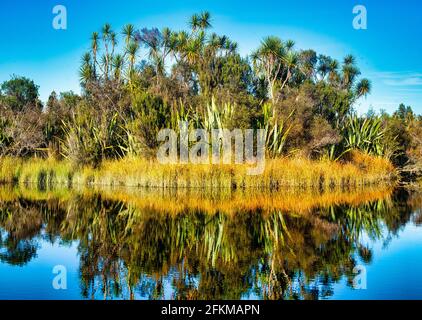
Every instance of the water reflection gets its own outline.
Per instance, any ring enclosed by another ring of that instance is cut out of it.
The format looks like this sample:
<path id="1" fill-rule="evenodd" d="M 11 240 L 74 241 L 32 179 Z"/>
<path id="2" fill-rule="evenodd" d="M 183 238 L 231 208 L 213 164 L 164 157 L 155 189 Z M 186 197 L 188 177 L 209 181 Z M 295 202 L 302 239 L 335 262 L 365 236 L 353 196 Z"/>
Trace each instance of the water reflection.
<path id="1" fill-rule="evenodd" d="M 43 191 L 2 187 L 0 191 L 0 262 L 12 266 L 24 267 L 37 258 L 37 251 L 46 243 L 60 243 L 62 247 L 76 242 L 78 252 L 80 297 L 90 299 L 230 299 L 254 298 L 259 299 L 323 299 L 333 295 L 333 284 L 345 278 L 350 287 L 355 276 L 353 270 L 360 260 L 369 264 L 374 257 L 366 238 L 388 242 L 408 223 L 422 224 L 421 197 L 403 191 L 379 190 L 364 190 L 361 194 L 348 191 L 339 192 L 313 193 L 286 191 L 282 194 L 250 193 L 243 192 L 206 194 L 191 192 L 168 192 L 153 190 L 65 190 Z"/>

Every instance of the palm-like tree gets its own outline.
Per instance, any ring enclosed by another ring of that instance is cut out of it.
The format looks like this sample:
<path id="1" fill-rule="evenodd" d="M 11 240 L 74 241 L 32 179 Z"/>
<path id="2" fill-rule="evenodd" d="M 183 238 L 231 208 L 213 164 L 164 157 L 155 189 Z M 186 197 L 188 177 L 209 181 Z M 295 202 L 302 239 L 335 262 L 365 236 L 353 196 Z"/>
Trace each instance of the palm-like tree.
<path id="1" fill-rule="evenodd" d="M 360 75 L 360 71 L 356 66 L 356 60 L 354 56 L 350 54 L 345 57 L 343 61 L 342 72 L 342 81 L 341 85 L 343 89 L 348 90 L 350 90 L 354 84 L 356 80 L 356 78 Z"/>
<path id="2" fill-rule="evenodd" d="M 164 28 L 161 33 L 161 40 L 158 56 L 159 63 L 156 69 L 157 71 L 157 75 L 162 76 L 163 76 L 165 72 L 166 60 L 167 58 L 170 54 L 175 48 L 176 44 L 176 39 L 174 36 L 172 31 L 168 28 Z"/>
<path id="3" fill-rule="evenodd" d="M 97 55 L 99 47 L 99 36 L 98 32 L 94 32 L 92 33 L 91 42 L 91 49 L 93 60 L 93 65 L 94 73 L 96 74 L 97 59 Z"/>
<path id="4" fill-rule="evenodd" d="M 212 33 L 207 41 L 209 46 L 216 49 L 220 47 L 221 45 L 221 37 L 219 37 L 216 33 Z"/>
<path id="5" fill-rule="evenodd" d="M 292 56 L 288 57 L 289 52 L 293 49 L 293 42 L 287 42 L 284 44 L 280 38 L 273 36 L 269 36 L 263 40 L 260 47 L 252 54 L 252 58 L 256 73 L 260 76 L 264 77 L 267 84 L 269 97 L 274 103 L 276 100 L 275 87 L 276 83 L 279 79 L 284 67 L 290 62 L 294 62 L 297 60 Z M 286 81 L 284 78 L 283 83 Z"/>
<path id="6" fill-rule="evenodd" d="M 350 54 L 348 55 L 344 58 L 344 65 L 355 65 L 356 60 L 354 56 Z"/>
<path id="7" fill-rule="evenodd" d="M 287 40 L 285 44 L 285 46 L 287 50 L 288 51 L 294 50 L 293 49 L 295 45 L 295 42 L 292 40 Z"/>
<path id="8" fill-rule="evenodd" d="M 212 27 L 211 24 L 210 19 L 211 21 L 211 16 L 209 12 L 206 11 L 199 14 L 195 14 L 191 16 L 189 23 L 190 27 L 191 28 L 193 32 L 195 32 L 199 30 L 203 30 L 203 31 Z"/>
<path id="9" fill-rule="evenodd" d="M 211 16 L 209 12 L 207 11 L 205 11 L 200 14 L 200 16 L 199 25 L 202 30 L 204 30 L 208 29 L 212 27 L 211 22 Z"/>
<path id="10" fill-rule="evenodd" d="M 236 52 L 238 48 L 238 46 L 237 42 L 233 41 L 229 39 L 227 39 L 225 45 L 225 50 L 227 50 L 227 52 L 232 54 Z"/>
<path id="11" fill-rule="evenodd" d="M 102 41 L 103 39 L 104 43 L 108 43 L 110 36 L 112 33 L 113 32 L 112 29 L 111 25 L 108 23 L 106 23 L 102 28 Z"/>
<path id="12" fill-rule="evenodd" d="M 323 81 L 327 78 L 326 77 L 330 72 L 330 64 L 332 63 L 331 58 L 325 55 L 319 55 L 318 59 L 318 63 L 317 72 L 319 73 L 321 81 Z"/>
<path id="13" fill-rule="evenodd" d="M 80 81 L 83 87 L 86 87 L 87 84 L 94 79 L 95 76 L 94 71 L 92 65 L 92 59 L 91 54 L 88 52 L 82 56 L 82 61 L 81 66 L 79 72 L 80 77 Z"/>
<path id="14" fill-rule="evenodd" d="M 288 82 L 291 78 L 293 74 L 293 70 L 298 64 L 298 62 L 299 58 L 297 53 L 289 50 L 284 59 L 285 73 L 284 80 L 283 82 L 280 90 L 282 91 L 285 87 Z"/>
<path id="15" fill-rule="evenodd" d="M 366 97 L 371 91 L 372 84 L 371 83 L 368 79 L 362 79 L 356 86 L 355 93 L 356 91 L 356 96 L 359 98 L 364 96 Z"/>
<path id="16" fill-rule="evenodd" d="M 189 64 L 191 65 L 195 65 L 199 60 L 201 52 L 202 43 L 200 40 L 196 39 L 190 39 L 186 44 L 183 49 L 184 51 L 184 56 Z"/>
<path id="17" fill-rule="evenodd" d="M 170 51 L 175 59 L 178 66 L 182 66 L 182 68 L 189 68 L 194 81 L 198 81 L 201 88 L 201 92 L 206 95 L 211 94 L 218 82 L 220 64 L 222 58 L 236 53 L 237 49 L 237 43 L 233 42 L 226 36 L 219 36 L 214 33 L 207 35 L 207 29 L 211 27 L 211 18 L 208 12 L 193 15 L 189 23 L 192 31 L 190 33 L 184 32 L 172 33 L 171 49 Z"/>
<path id="18" fill-rule="evenodd" d="M 116 44 L 117 46 L 117 36 L 115 32 L 111 32 L 110 37 L 110 42 L 112 46 L 111 55 L 112 56 L 114 55 Z"/>
<path id="19" fill-rule="evenodd" d="M 163 28 L 160 32 L 157 28 L 152 29 L 148 29 L 144 28 L 138 35 L 137 40 L 148 48 L 149 52 L 149 60 L 153 63 L 155 70 L 156 75 L 157 85 L 159 85 L 161 78 L 165 76 L 166 59 L 170 54 L 176 50 L 177 44 L 177 36 L 168 28 Z"/>
<path id="20" fill-rule="evenodd" d="M 173 58 L 175 59 L 176 63 L 179 63 L 183 58 L 183 54 L 184 50 L 189 38 L 189 34 L 185 31 L 181 31 L 179 32 L 172 32 L 172 42 L 173 44 L 171 52 Z"/>
<path id="21" fill-rule="evenodd" d="M 125 60 L 128 54 L 130 44 L 133 42 L 136 42 L 136 30 L 134 25 L 132 24 L 128 24 L 123 27 L 122 32 L 121 32 L 124 37 L 125 49 L 123 53 L 123 59 Z"/>
<path id="22" fill-rule="evenodd" d="M 134 40 L 135 36 L 135 28 L 133 24 L 128 24 L 123 27 L 122 34 L 124 35 L 124 39 L 126 46 L 126 47 Z"/>
<path id="23" fill-rule="evenodd" d="M 196 31 L 199 27 L 199 24 L 200 18 L 198 14 L 195 14 L 191 16 L 189 23 L 189 25 L 192 30 L 192 31 Z"/>
<path id="24" fill-rule="evenodd" d="M 360 71 L 359 70 L 355 65 L 349 64 L 344 64 L 342 70 L 343 77 L 342 78 L 342 83 L 343 89 L 350 89 L 358 76 L 360 75 Z"/>
<path id="25" fill-rule="evenodd" d="M 121 78 L 122 71 L 124 66 L 124 57 L 120 54 L 118 54 L 114 56 L 113 61 L 114 79 L 115 81 L 120 82 Z"/>
<path id="26" fill-rule="evenodd" d="M 337 61 L 338 60 L 332 59 L 329 65 L 329 73 L 328 77 L 331 84 L 334 84 L 338 82 L 339 78 L 338 70 L 339 68 L 339 62 Z"/>
<path id="27" fill-rule="evenodd" d="M 140 48 L 138 43 L 133 41 L 131 42 L 130 42 L 126 50 L 127 54 L 128 54 L 129 68 L 129 74 L 131 74 L 134 68 L 134 67 L 139 49 Z"/>
<path id="28" fill-rule="evenodd" d="M 105 78 L 108 79 L 109 71 L 109 63 L 110 59 L 109 50 L 109 42 L 112 36 L 113 32 L 110 24 L 107 23 L 103 26 L 102 31 L 102 38 L 104 45 L 105 49 L 105 53 L 102 60 L 103 60 Z"/>

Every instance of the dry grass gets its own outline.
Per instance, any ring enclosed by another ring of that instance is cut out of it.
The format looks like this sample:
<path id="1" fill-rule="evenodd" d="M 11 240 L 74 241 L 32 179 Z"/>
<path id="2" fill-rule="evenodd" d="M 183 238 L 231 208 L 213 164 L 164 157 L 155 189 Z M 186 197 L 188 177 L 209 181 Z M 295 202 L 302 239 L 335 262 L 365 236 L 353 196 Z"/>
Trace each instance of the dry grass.
<path id="1" fill-rule="evenodd" d="M 288 188 L 282 191 L 269 192 L 252 190 L 231 190 L 227 189 L 213 192 L 204 192 L 200 190 L 186 189 L 155 189 L 115 187 L 114 188 L 102 187 L 89 188 L 85 187 L 77 187 L 73 189 L 56 188 L 52 190 L 42 191 L 30 186 L 14 187 L 9 185 L 0 187 L 0 201 L 7 202 L 12 202 L 18 199 L 26 199 L 34 201 L 40 201 L 58 199 L 66 202 L 76 195 L 89 199 L 101 194 L 103 200 L 122 202 L 131 207 L 135 208 L 140 212 L 152 212 L 173 215 L 202 212 L 212 215 L 219 213 L 234 215 L 240 212 L 244 213 L 253 212 L 271 213 L 278 211 L 302 214 L 312 213 L 314 209 L 343 205 L 355 206 L 380 200 L 390 200 L 393 189 L 389 187 L 369 187 L 356 190 L 334 190 L 327 192 L 319 192 L 315 190 L 299 190 L 295 188 Z"/>
<path id="2" fill-rule="evenodd" d="M 68 163 L 50 159 L 44 160 L 39 159 L 23 160 L 8 158 L 0 159 L 0 181 L 22 184 L 35 183 L 43 187 L 49 187 L 55 185 L 71 186 L 75 185 L 171 188 L 210 189 L 228 188 L 232 189 L 247 188 L 261 189 L 270 188 L 274 189 L 289 187 L 328 189 L 339 187 L 360 187 L 374 185 L 390 185 L 397 177 L 394 166 L 386 159 L 355 152 L 348 163 L 333 162 L 326 160 L 317 161 L 301 158 L 282 158 L 267 161 L 264 174 L 256 176 L 246 175 L 247 165 L 162 165 L 156 162 L 140 158 L 128 158 L 117 161 L 106 161 L 98 168 L 86 167 L 75 169 Z"/>
<path id="3" fill-rule="evenodd" d="M 150 211 L 176 215 L 191 212 L 205 212 L 209 214 L 223 213 L 233 215 L 239 212 L 262 212 L 267 213 L 276 211 L 293 212 L 304 214 L 309 213 L 316 208 L 322 208 L 337 205 L 347 205 L 356 206 L 375 201 L 389 199 L 392 193 L 392 188 L 385 186 L 375 188 L 371 187 L 355 190 L 335 190 L 328 192 L 318 192 L 314 190 L 304 191 L 290 188 L 286 190 L 273 192 L 255 191 L 248 190 L 244 191 L 238 190 L 225 193 L 205 193 L 195 190 L 184 189 L 171 192 L 171 191 L 144 190 L 123 188 L 102 189 L 98 191 L 104 199 L 115 201 L 121 201 L 143 211 Z"/>

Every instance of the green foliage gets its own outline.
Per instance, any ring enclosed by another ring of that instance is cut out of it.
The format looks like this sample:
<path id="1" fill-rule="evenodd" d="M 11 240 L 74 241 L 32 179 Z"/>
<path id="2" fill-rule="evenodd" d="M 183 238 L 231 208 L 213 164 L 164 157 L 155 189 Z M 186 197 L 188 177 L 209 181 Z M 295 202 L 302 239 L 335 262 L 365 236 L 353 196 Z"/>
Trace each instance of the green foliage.
<path id="1" fill-rule="evenodd" d="M 252 53 L 252 59 L 255 71 L 258 77 L 264 79 L 267 86 L 268 98 L 274 103 L 278 101 L 278 92 L 275 90 L 282 92 L 285 87 L 291 79 L 298 65 L 298 53 L 293 50 L 294 42 L 291 40 L 284 42 L 279 38 L 275 36 L 268 36 L 262 41 L 261 45 L 256 51 Z"/>
<path id="2" fill-rule="evenodd" d="M 82 108 L 76 112 L 71 120 L 63 121 L 62 126 L 64 133 L 64 137 L 61 144 L 62 155 L 76 165 L 90 164 L 95 166 L 99 165 L 102 161 L 108 158 L 119 158 L 123 157 L 128 146 L 127 136 L 122 126 L 122 123 L 118 113 L 110 113 L 96 118 L 89 114 L 90 109 Z"/>
<path id="3" fill-rule="evenodd" d="M 409 106 L 406 107 L 404 104 L 400 104 L 398 109 L 393 115 L 393 117 L 397 118 L 404 122 L 408 122 L 407 123 L 415 119 L 415 115 L 411 107 Z"/>
<path id="4" fill-rule="evenodd" d="M 35 85 L 34 81 L 27 78 L 14 75 L 11 80 L 6 81 L 1 84 L 0 89 L 0 98 L 3 103 L 8 106 L 15 111 L 21 111 L 28 106 L 40 108 L 41 106 L 38 100 L 38 91 L 39 87 Z"/>
<path id="5" fill-rule="evenodd" d="M 137 134 L 140 140 L 141 144 L 150 149 L 155 149 L 158 145 L 157 136 L 159 131 L 164 128 L 170 128 L 172 120 L 171 109 L 167 103 L 166 103 L 159 97 L 143 91 L 137 91 L 133 93 L 132 100 L 132 108 L 131 113 L 132 123 L 132 127 L 134 127 L 134 134 Z"/>
<path id="6" fill-rule="evenodd" d="M 168 28 L 139 28 L 129 24 L 119 34 L 108 24 L 92 34 L 89 51 L 83 55 L 80 68 L 82 97 L 70 92 L 58 94 L 52 93 L 43 112 L 38 97 L 38 88 L 31 79 L 15 76 L 0 86 L 0 147 L 2 155 L 38 155 L 70 158 L 76 164 L 99 164 L 105 159 L 121 158 L 128 155 L 153 154 L 158 146 L 157 133 L 165 127 L 179 131 L 179 122 L 188 121 L 190 128 L 221 129 L 267 129 L 266 147 L 268 155 L 275 157 L 296 154 L 311 158 L 341 159 L 351 148 L 391 158 L 397 166 L 420 163 L 420 120 L 409 106 L 401 105 L 393 116 L 377 117 L 374 112 L 365 118 L 354 115 L 354 103 L 371 92 L 371 81 L 362 77 L 355 58 L 349 54 L 341 62 L 311 50 L 297 50 L 293 40 L 283 40 L 276 36 L 265 37 L 259 47 L 249 57 L 241 57 L 237 44 L 226 36 L 209 31 L 212 27 L 210 13 L 204 12 L 191 16 L 188 30 L 174 31 Z M 146 56 L 146 60 L 140 61 L 140 56 Z"/>
<path id="7" fill-rule="evenodd" d="M 347 91 L 338 90 L 337 88 L 325 83 L 321 82 L 310 88 L 315 99 L 315 108 L 317 113 L 321 115 L 329 121 L 334 127 L 339 128 L 344 124 L 348 116 L 351 111 L 352 105 L 352 94 Z"/>
<path id="8" fill-rule="evenodd" d="M 356 115 L 351 115 L 348 119 L 343 131 L 344 139 L 344 146 L 345 150 L 350 150 L 354 149 L 362 151 L 366 153 L 381 156 L 385 154 L 386 149 L 384 140 L 385 134 L 385 130 L 382 125 L 382 121 L 379 117 L 367 118 L 360 118 Z"/>
<path id="9" fill-rule="evenodd" d="M 269 103 L 262 104 L 263 122 L 259 124 L 260 129 L 265 129 L 267 133 L 266 142 L 266 148 L 269 153 L 273 156 L 278 156 L 282 155 L 285 150 L 285 145 L 292 127 L 293 126 L 287 126 L 286 123 L 294 114 L 294 110 L 288 115 L 287 119 L 277 119 L 275 116 L 273 106 Z"/>
<path id="10" fill-rule="evenodd" d="M 203 118 L 202 127 L 210 131 L 213 129 L 227 129 L 230 120 L 233 116 L 236 106 L 229 103 L 222 104 L 221 109 L 217 107 L 214 97 L 211 102 L 211 104 L 207 104 L 206 110 Z"/>

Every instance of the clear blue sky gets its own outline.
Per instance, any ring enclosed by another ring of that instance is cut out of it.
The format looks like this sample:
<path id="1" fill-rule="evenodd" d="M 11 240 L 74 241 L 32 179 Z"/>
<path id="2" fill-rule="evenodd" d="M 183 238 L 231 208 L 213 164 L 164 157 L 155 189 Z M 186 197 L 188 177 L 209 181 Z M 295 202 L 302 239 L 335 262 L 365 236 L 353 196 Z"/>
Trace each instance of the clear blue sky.
<path id="1" fill-rule="evenodd" d="M 394 110 L 401 101 L 412 106 L 418 113 L 422 113 L 422 2 L 418 0 L 395 1 L 391 0 L 322 0 L 318 1 L 306 0 L 221 1 L 183 1 L 105 0 L 101 1 L 85 0 L 2 0 L 0 4 L 0 82 L 8 79 L 12 74 L 25 75 L 35 80 L 40 87 L 41 99 L 45 101 L 52 90 L 61 91 L 73 90 L 79 93 L 78 70 L 81 54 L 89 48 L 89 39 L 92 32 L 98 30 L 106 22 L 110 22 L 117 31 L 126 23 L 132 23 L 139 27 L 168 27 L 176 29 L 185 28 L 189 15 L 206 9 L 212 13 L 215 32 L 226 34 L 238 42 L 241 53 L 245 55 L 258 46 L 262 38 L 267 35 L 277 35 L 284 39 L 294 39 L 298 47 L 304 49 L 311 48 L 339 59 L 349 52 L 357 57 L 364 76 L 373 81 L 373 93 L 359 102 L 358 110 L 364 112 L 371 106 L 377 109 Z M 366 5 L 368 13 L 368 30 L 356 30 L 352 27 L 353 7 L 358 4 Z M 68 11 L 68 30 L 55 30 L 52 26 L 53 15 L 52 8 L 57 4 L 65 5 Z"/>

